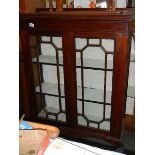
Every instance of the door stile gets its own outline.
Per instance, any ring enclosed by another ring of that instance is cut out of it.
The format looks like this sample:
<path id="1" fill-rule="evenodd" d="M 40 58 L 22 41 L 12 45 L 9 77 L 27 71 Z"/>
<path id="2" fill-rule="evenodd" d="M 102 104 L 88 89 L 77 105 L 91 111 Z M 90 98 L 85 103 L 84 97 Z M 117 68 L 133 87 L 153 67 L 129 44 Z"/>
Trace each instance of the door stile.
<path id="1" fill-rule="evenodd" d="M 65 94 L 66 98 L 65 103 L 66 101 L 66 112 L 67 110 L 66 117 L 66 124 L 70 127 L 75 127 L 77 124 L 77 95 L 76 78 L 76 59 L 74 45 L 74 36 L 73 32 L 64 32 L 63 35 L 63 50 L 64 60 L 63 58 L 64 64 L 64 76 Z"/>

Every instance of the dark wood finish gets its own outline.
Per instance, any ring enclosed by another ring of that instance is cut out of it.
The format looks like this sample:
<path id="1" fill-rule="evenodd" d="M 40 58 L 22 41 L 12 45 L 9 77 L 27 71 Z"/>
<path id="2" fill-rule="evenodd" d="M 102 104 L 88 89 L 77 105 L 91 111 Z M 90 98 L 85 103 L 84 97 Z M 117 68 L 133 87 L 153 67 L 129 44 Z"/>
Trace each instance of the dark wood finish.
<path id="1" fill-rule="evenodd" d="M 116 0 L 106 0 L 107 6 L 107 11 L 112 12 L 110 11 L 115 11 L 116 10 L 115 6 L 116 4 Z"/>
<path id="2" fill-rule="evenodd" d="M 63 37 L 63 52 L 64 58 L 63 56 L 64 64 L 64 76 L 65 94 L 66 107 L 67 115 L 66 113 L 67 121 L 67 125 L 71 127 L 75 127 L 77 123 L 77 116 L 76 118 L 77 112 L 77 108 L 76 101 L 77 97 L 76 86 L 76 71 L 75 67 L 76 65 L 74 49 L 74 42 L 73 33 L 71 32 L 64 32 Z"/>
<path id="3" fill-rule="evenodd" d="M 30 109 L 30 106 L 28 100 L 28 95 L 26 82 L 25 75 L 24 67 L 22 62 L 21 63 L 20 61 L 19 68 L 20 84 L 19 82 L 20 89 L 20 93 L 19 91 L 20 95 L 19 93 L 20 97 L 20 102 L 19 100 L 20 104 L 19 102 L 20 106 L 20 110 L 19 108 L 20 112 L 20 116 L 21 114 L 20 119 L 22 115 L 24 113 L 26 114 L 26 118 L 30 118 L 31 117 L 29 109 Z"/>
<path id="4" fill-rule="evenodd" d="M 57 126 L 60 130 L 61 132 L 59 133 L 63 136 L 67 136 L 68 137 L 80 139 L 87 138 L 96 138 L 103 139 L 112 144 L 113 145 L 117 146 L 116 147 L 120 146 L 121 142 L 122 141 L 118 138 L 111 136 L 109 132 L 103 131 L 96 129 L 88 128 L 80 126 L 76 126 L 76 128 L 70 127 L 69 127 L 66 125 L 59 122 L 59 123 L 52 122 L 52 125 Z M 47 120 L 39 118 L 34 121 L 38 122 L 51 125 L 51 121 L 49 120 Z"/>
<path id="5" fill-rule="evenodd" d="M 120 137 L 120 134 L 122 129 L 123 128 L 119 125 L 122 124 L 122 118 L 124 117 L 125 111 L 126 96 L 127 88 L 128 69 L 128 64 L 129 60 L 127 60 L 129 54 L 128 53 L 128 39 L 129 39 L 127 34 L 123 33 L 124 34 L 117 34 L 117 37 L 119 41 L 116 41 L 116 50 L 114 54 L 114 69 L 113 80 L 112 105 L 112 110 L 111 115 L 113 116 L 111 122 L 111 134 L 116 136 L 117 134 L 117 137 Z M 114 122 L 116 123 L 113 123 Z"/>
<path id="6" fill-rule="evenodd" d="M 55 124 L 49 120 L 41 120 L 36 117 L 35 107 L 36 103 L 35 98 L 35 94 L 33 77 L 33 73 L 31 67 L 31 58 L 29 53 L 28 44 L 28 35 L 34 34 L 35 35 L 43 35 L 55 33 L 62 34 L 63 38 L 63 49 L 64 71 L 65 96 L 66 104 L 66 110 L 67 124 L 57 124 L 61 131 L 61 134 L 79 138 L 84 137 L 93 137 L 102 138 L 116 145 L 120 144 L 120 140 L 122 128 L 123 121 L 125 114 L 125 108 L 127 87 L 128 69 L 130 49 L 130 41 L 132 33 L 132 28 L 131 26 L 134 21 L 133 11 L 129 10 L 119 9 L 119 13 L 109 13 L 102 11 L 65 11 L 61 13 L 54 12 L 48 13 L 26 14 L 20 14 L 20 28 L 21 46 L 23 54 L 25 72 L 28 89 L 27 88 L 28 94 L 29 104 L 31 117 L 48 124 Z M 79 36 L 94 38 L 112 38 L 115 40 L 114 67 L 113 81 L 112 100 L 111 125 L 110 132 L 90 128 L 82 127 L 77 125 L 77 102 L 76 73 L 75 52 L 74 37 Z M 33 23 L 35 27 L 29 27 L 29 23 Z"/>
<path id="7" fill-rule="evenodd" d="M 86 128 L 79 127 L 77 128 L 70 128 L 62 127 L 63 126 L 59 127 L 61 132 L 62 131 L 64 131 L 60 134 L 63 136 L 68 136 L 68 137 L 81 139 L 88 138 L 97 138 L 105 140 L 116 147 L 120 147 L 121 142 L 120 139 L 110 136 L 108 133 L 97 130 Z"/>
<path id="8" fill-rule="evenodd" d="M 135 133 L 135 115 L 130 115 L 126 114 L 125 117 L 125 129 L 126 131 Z"/>
<path id="9" fill-rule="evenodd" d="M 19 0 L 19 12 L 22 13 L 34 13 L 37 7 L 38 8 L 45 8 L 46 7 L 45 2 L 45 0 Z"/>
<path id="10" fill-rule="evenodd" d="M 19 12 L 22 13 L 26 12 L 26 5 L 25 0 L 19 0 Z"/>
<path id="11" fill-rule="evenodd" d="M 32 112 L 32 109 L 29 104 L 31 99 L 29 98 L 28 91 L 29 93 L 28 88 L 29 90 L 28 86 L 27 82 L 28 82 L 26 78 L 27 78 L 25 71 L 25 66 L 24 68 L 25 63 L 22 61 L 25 61 L 25 57 L 23 60 L 23 53 L 24 52 L 20 51 L 20 61 L 19 68 L 20 76 L 20 80 L 21 82 L 19 83 L 20 87 L 20 92 L 21 90 L 20 94 L 21 96 L 20 102 L 22 103 L 20 103 L 23 109 L 22 112 L 24 112 L 26 114 L 25 118 L 30 119 L 32 115 L 31 110 Z M 19 0 L 19 12 L 22 13 L 34 13 L 37 7 L 38 8 L 45 8 L 45 1 L 43 0 Z M 22 39 L 22 38 L 23 37 L 19 38 Z"/>
<path id="12" fill-rule="evenodd" d="M 27 99 L 26 99 L 29 104 L 29 105 L 25 107 L 30 108 L 25 111 L 26 116 L 28 116 L 30 118 L 34 118 L 36 115 L 36 105 L 35 96 L 34 98 L 35 94 L 34 88 L 35 90 L 34 83 L 33 78 L 34 80 L 34 78 L 32 74 L 33 73 L 32 69 L 31 58 L 29 51 L 29 50 L 28 46 L 29 48 L 28 36 L 28 32 L 24 27 L 20 33 L 20 37 L 21 49 L 23 61 L 24 71 L 24 76 L 25 74 L 24 79 L 25 77 L 24 81 L 24 85 L 27 87 L 25 87 L 28 94 L 27 95 Z"/>
<path id="13" fill-rule="evenodd" d="M 62 13 L 63 9 L 63 0 L 56 0 L 56 9 L 57 13 Z"/>

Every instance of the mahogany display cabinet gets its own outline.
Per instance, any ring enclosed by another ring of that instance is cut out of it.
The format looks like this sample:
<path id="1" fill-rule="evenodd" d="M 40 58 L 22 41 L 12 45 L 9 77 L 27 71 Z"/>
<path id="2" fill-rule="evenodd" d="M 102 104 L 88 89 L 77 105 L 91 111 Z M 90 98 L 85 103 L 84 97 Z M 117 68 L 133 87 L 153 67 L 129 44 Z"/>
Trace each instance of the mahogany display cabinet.
<path id="1" fill-rule="evenodd" d="M 26 119 L 29 120 L 57 126 L 60 130 L 60 134 L 70 137 L 77 138 L 99 138 L 107 141 L 116 146 L 120 146 L 121 140 L 123 124 L 125 113 L 125 108 L 127 92 L 129 65 L 130 57 L 131 41 L 133 29 L 134 17 L 134 13 L 133 9 L 118 9 L 114 12 L 108 12 L 104 9 L 93 9 L 90 11 L 84 9 L 80 11 L 64 11 L 60 13 L 54 11 L 49 13 L 41 12 L 43 13 L 28 14 L 24 13 L 20 14 L 20 39 L 25 77 L 24 76 L 27 94 L 26 111 Z"/>

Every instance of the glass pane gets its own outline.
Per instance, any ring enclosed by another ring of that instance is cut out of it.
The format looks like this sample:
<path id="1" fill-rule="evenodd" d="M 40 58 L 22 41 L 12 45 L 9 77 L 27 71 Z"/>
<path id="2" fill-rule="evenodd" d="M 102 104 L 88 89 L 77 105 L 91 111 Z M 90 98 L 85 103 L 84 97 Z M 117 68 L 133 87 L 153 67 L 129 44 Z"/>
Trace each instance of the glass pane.
<path id="1" fill-rule="evenodd" d="M 64 78 L 63 63 L 62 42 L 62 37 L 60 36 L 47 36 L 41 35 L 43 36 L 30 36 L 29 38 L 30 46 L 30 50 L 32 58 L 32 62 L 34 79 L 36 95 L 38 117 L 41 117 L 56 121 L 66 122 L 66 110 L 65 105 L 64 84 Z"/>
<path id="2" fill-rule="evenodd" d="M 113 69 L 113 62 L 114 44 L 114 40 L 110 39 L 102 39 L 96 38 L 92 39 L 86 38 L 75 38 L 76 56 L 76 66 L 77 88 L 77 98 L 78 120 L 78 125 L 86 126 L 92 128 L 96 128 L 102 130 L 110 131 L 111 108 L 112 81 Z"/>

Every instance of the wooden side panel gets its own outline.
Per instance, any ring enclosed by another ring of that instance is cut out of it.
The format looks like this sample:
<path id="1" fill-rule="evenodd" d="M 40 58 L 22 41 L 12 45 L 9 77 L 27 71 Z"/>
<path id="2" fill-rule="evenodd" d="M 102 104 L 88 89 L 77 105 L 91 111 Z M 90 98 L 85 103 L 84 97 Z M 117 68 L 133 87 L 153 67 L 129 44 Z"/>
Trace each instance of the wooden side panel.
<path id="1" fill-rule="evenodd" d="M 133 115 L 125 115 L 125 129 L 130 132 L 135 132 L 135 116 Z"/>
<path id="2" fill-rule="evenodd" d="M 27 116 L 27 114 L 32 118 L 34 118 L 35 117 L 37 113 L 35 96 L 34 83 L 34 79 L 32 73 L 33 73 L 32 69 L 31 60 L 31 54 L 30 56 L 28 45 L 29 45 L 28 38 L 28 34 L 27 30 L 23 28 L 20 32 L 21 51 L 22 52 L 23 60 L 23 64 L 25 65 L 23 65 L 25 73 L 25 83 L 27 90 L 28 95 L 27 97 L 27 101 L 29 105 L 28 104 L 27 108 L 30 108 L 26 110 L 30 113 L 26 113 Z"/>
<path id="3" fill-rule="evenodd" d="M 28 95 L 26 81 L 24 67 L 22 63 L 19 64 L 20 79 L 21 80 L 19 84 L 20 84 L 20 86 L 21 90 L 20 88 L 21 93 L 20 91 L 21 99 L 21 103 L 19 104 L 22 104 L 22 109 L 23 107 L 22 111 L 23 109 L 22 113 L 23 111 L 26 115 L 26 118 L 30 118 L 30 109 L 29 111 L 30 107 L 28 100 Z"/>
<path id="4" fill-rule="evenodd" d="M 112 113 L 111 124 L 111 135 L 117 137 L 121 137 L 122 123 L 124 117 L 124 113 L 126 98 L 127 85 L 128 71 L 127 66 L 128 68 L 128 35 L 126 34 L 117 33 L 116 36 L 116 47 L 114 57 L 114 66 L 113 81 L 112 100 L 112 108 L 111 115 Z"/>

